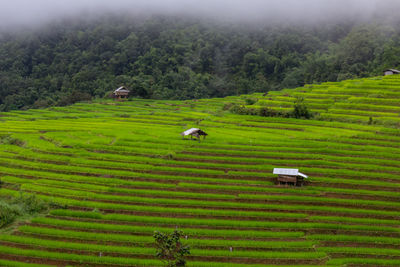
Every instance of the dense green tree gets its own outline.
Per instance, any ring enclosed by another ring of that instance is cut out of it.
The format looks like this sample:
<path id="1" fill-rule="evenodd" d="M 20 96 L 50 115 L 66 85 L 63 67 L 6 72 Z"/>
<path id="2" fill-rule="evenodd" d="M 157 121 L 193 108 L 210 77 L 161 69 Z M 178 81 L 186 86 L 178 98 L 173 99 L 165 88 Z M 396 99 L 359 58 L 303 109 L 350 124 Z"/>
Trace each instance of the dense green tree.
<path id="1" fill-rule="evenodd" d="M 380 74 L 384 68 L 394 68 L 400 66 L 400 32 L 395 21 L 391 25 L 378 20 L 373 24 L 359 23 L 352 21 L 314 25 L 271 24 L 245 25 L 212 22 L 194 18 L 158 16 L 143 18 L 138 17 L 105 15 L 94 19 L 71 19 L 47 25 L 32 31 L 0 34 L 0 110 L 35 108 L 53 105 L 64 105 L 96 97 L 104 97 L 121 85 L 127 86 L 135 97 L 166 99 L 186 99 L 223 96 L 280 89 L 284 87 L 294 87 L 309 83 L 340 80 Z"/>

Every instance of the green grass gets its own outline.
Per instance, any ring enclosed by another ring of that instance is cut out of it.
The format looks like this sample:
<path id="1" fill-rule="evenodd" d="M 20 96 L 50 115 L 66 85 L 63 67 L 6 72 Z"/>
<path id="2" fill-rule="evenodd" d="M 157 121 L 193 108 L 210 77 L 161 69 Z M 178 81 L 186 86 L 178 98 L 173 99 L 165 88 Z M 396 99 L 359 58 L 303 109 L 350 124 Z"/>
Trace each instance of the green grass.
<path id="1" fill-rule="evenodd" d="M 389 237 L 375 236 L 371 236 L 349 235 L 330 235 L 319 234 L 315 235 L 308 235 L 306 238 L 310 240 L 323 241 L 343 242 L 347 242 L 352 243 L 350 242 L 363 243 L 387 244 L 391 244 L 396 245 L 400 244 L 400 238 Z"/>
<path id="2" fill-rule="evenodd" d="M 42 258 L 53 260 L 65 260 L 72 261 L 78 263 L 103 264 L 112 264 L 140 266 L 163 266 L 159 260 L 151 259 L 145 259 L 125 258 L 119 257 L 101 256 L 103 257 L 76 254 L 68 253 L 55 252 L 51 252 L 43 250 L 27 249 L 22 249 L 1 245 L 0 246 L 0 254 L 11 255 L 25 256 L 29 257 Z"/>
<path id="3" fill-rule="evenodd" d="M 10 267 L 46 267 L 55 266 L 53 265 L 41 264 L 37 264 L 31 263 L 14 261 L 4 260 L 0 259 L 0 264 L 1 266 Z"/>
<path id="4" fill-rule="evenodd" d="M 400 260 L 394 259 L 380 259 L 360 258 L 340 258 L 338 259 L 332 259 L 327 262 L 327 265 L 336 265 L 334 266 L 341 265 L 339 266 L 348 265 L 357 265 L 378 266 L 399 266 L 400 264 Z"/>
<path id="5" fill-rule="evenodd" d="M 399 254 L 400 186 L 400 117 L 400 77 L 376 77 L 315 85 L 260 94 L 182 101 L 147 100 L 139 99 L 123 102 L 103 100 L 41 110 L 14 111 L 2 114 L 0 132 L 0 198 L 11 200 L 24 191 L 27 197 L 34 194 L 52 208 L 46 215 L 21 220 L 8 231 L 0 233 L 0 260 L 2 266 L 24 266 L 23 258 L 48 259 L 59 265 L 77 265 L 162 266 L 154 256 L 152 235 L 155 230 L 169 232 L 178 227 L 184 231 L 194 259 L 189 260 L 188 266 L 255 266 L 350 265 L 397 266 Z M 276 110 L 291 110 L 294 101 L 300 95 L 310 110 L 319 113 L 311 120 L 287 118 L 236 115 L 222 108 L 230 103 L 245 104 L 246 97 L 257 100 L 251 108 L 265 107 Z M 276 186 L 272 168 L 297 168 L 310 177 L 303 188 Z M 203 142 L 183 140 L 179 133 L 191 127 L 203 128 L 209 135 Z M 112 254 L 98 257 L 99 252 Z"/>
<path id="6" fill-rule="evenodd" d="M 34 245 L 39 247 L 65 249 L 96 252 L 129 254 L 136 255 L 153 255 L 155 252 L 155 248 L 151 247 L 123 246 L 103 245 L 95 244 L 85 244 L 73 242 L 54 241 L 46 239 L 42 239 L 26 237 L 6 235 L 0 236 L 0 240 L 13 243 Z M 192 248 L 190 252 L 192 256 L 203 256 L 226 257 L 237 257 L 260 258 L 294 259 L 315 258 L 321 258 L 327 255 L 323 252 L 279 252 L 275 251 L 269 252 L 265 252 L 246 250 L 235 250 L 231 253 L 228 249 L 220 250 L 208 250 Z"/>
<path id="7" fill-rule="evenodd" d="M 233 247 L 238 248 L 263 248 L 278 249 L 311 248 L 319 242 L 313 241 L 301 240 L 301 239 L 293 241 L 280 241 L 279 238 L 294 238 L 303 236 L 298 232 L 279 232 L 279 234 L 271 234 L 270 238 L 275 240 L 264 241 L 260 240 L 235 240 L 213 239 L 197 239 L 192 237 L 184 242 L 192 247 L 216 247 L 217 249 Z M 150 235 L 146 236 L 140 235 L 112 234 L 96 233 L 73 230 L 64 230 L 31 226 L 26 225 L 20 227 L 19 230 L 24 233 L 39 235 L 46 238 L 49 237 L 57 237 L 61 238 L 66 236 L 79 240 L 94 240 L 98 242 L 105 241 L 111 241 L 121 243 L 128 243 L 124 245 L 133 244 L 137 246 L 150 246 L 154 244 L 154 238 Z"/>
<path id="8" fill-rule="evenodd" d="M 46 218 L 34 218 L 31 222 L 62 227 L 72 227 L 78 229 L 91 229 L 103 231 L 111 231 L 109 232 L 117 231 L 123 233 L 135 233 L 152 234 L 155 230 L 164 231 L 171 231 L 171 227 L 157 226 L 151 226 L 121 225 L 115 225 L 102 222 L 95 222 L 73 221 L 60 219 Z M 289 231 L 265 231 L 243 230 L 238 230 L 234 229 L 230 230 L 220 229 L 190 228 L 183 228 L 184 232 L 189 235 L 194 236 L 223 237 L 234 237 L 257 238 L 298 237 L 303 236 L 303 232 L 299 231 L 287 232 Z"/>

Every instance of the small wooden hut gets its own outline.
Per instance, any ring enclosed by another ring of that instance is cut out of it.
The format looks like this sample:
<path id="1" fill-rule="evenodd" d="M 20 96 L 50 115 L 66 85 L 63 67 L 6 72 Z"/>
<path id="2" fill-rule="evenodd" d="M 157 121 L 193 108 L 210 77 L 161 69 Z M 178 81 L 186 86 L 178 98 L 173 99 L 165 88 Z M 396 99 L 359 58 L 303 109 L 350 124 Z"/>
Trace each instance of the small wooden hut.
<path id="1" fill-rule="evenodd" d="M 119 100 L 125 99 L 128 98 L 129 93 L 130 91 L 123 86 L 120 87 L 113 92 L 114 96 Z"/>
<path id="2" fill-rule="evenodd" d="M 192 140 L 193 137 L 196 137 L 200 142 L 200 138 L 202 135 L 204 140 L 207 135 L 208 135 L 207 133 L 198 128 L 191 128 L 181 133 L 183 140 L 186 136 L 190 135 Z"/>
<path id="3" fill-rule="evenodd" d="M 298 169 L 275 168 L 274 168 L 273 173 L 273 174 L 277 174 L 278 176 L 277 180 L 279 184 L 291 185 L 298 186 L 302 186 L 305 178 L 308 178 L 308 176 L 304 174 L 300 173 Z"/>
<path id="4" fill-rule="evenodd" d="M 400 71 L 395 69 L 386 69 L 388 70 L 384 70 L 384 76 L 389 75 L 400 74 Z"/>

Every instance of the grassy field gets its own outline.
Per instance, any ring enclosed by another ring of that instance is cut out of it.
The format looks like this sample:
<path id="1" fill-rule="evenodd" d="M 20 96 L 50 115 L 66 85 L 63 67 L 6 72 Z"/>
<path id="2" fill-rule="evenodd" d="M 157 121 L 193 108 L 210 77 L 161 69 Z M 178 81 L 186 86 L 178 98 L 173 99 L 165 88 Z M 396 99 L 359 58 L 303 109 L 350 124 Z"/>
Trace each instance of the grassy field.
<path id="1" fill-rule="evenodd" d="M 178 227 L 185 232 L 191 249 L 188 266 L 365 266 L 400 266 L 400 129 L 400 79 L 397 75 L 306 86 L 290 90 L 225 98 L 184 101 L 169 101 L 134 99 L 124 102 L 103 100 L 41 110 L 16 111 L 0 114 L 0 199 L 10 202 L 23 194 L 48 203 L 49 209 L 35 215 L 22 217 L 0 231 L 0 266 L 163 266 L 155 257 L 153 234 L 155 230 L 169 232 Z M 225 108 L 235 103 L 256 109 L 290 110 L 297 97 L 302 97 L 307 107 L 316 114 L 312 120 L 232 114 Z M 278 186 L 272 171 L 275 167 L 298 169 L 309 176 L 304 187 Z M 179 133 L 191 127 L 201 128 L 209 134 L 204 141 L 183 140 Z"/>

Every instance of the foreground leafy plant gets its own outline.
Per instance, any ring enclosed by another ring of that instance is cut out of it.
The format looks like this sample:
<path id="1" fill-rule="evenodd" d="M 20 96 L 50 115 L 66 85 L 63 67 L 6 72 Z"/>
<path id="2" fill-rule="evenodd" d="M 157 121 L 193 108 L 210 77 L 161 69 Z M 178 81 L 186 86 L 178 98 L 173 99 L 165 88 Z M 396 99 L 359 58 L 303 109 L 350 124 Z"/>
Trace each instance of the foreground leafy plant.
<path id="1" fill-rule="evenodd" d="M 189 246 L 184 245 L 180 242 L 180 238 L 185 234 L 181 231 L 176 229 L 171 233 L 163 233 L 156 230 L 154 234 L 155 244 L 157 251 L 156 256 L 162 260 L 167 267 L 171 267 L 186 266 L 185 256 L 190 254 L 190 250 Z"/>

